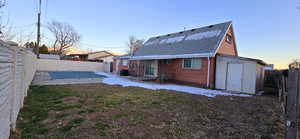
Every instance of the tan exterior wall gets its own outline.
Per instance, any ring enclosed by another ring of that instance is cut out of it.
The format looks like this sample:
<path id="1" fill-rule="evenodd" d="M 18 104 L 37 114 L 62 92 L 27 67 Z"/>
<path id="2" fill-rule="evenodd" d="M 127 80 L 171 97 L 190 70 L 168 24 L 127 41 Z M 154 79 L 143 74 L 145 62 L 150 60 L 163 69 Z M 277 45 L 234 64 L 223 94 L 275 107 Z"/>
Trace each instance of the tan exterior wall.
<path id="1" fill-rule="evenodd" d="M 108 57 L 96 58 L 98 60 L 103 60 L 104 63 L 108 63 L 113 62 L 113 60 L 114 56 L 106 56 Z"/>

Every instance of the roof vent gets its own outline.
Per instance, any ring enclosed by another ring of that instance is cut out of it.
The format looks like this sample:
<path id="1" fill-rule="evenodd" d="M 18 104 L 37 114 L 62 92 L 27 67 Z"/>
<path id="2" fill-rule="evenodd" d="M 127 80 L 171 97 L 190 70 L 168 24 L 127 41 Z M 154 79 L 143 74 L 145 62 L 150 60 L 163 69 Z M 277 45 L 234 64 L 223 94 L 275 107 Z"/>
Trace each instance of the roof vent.
<path id="1" fill-rule="evenodd" d="M 196 30 L 197 29 L 193 29 L 191 30 L 192 32 Z"/>
<path id="2" fill-rule="evenodd" d="M 212 25 L 210 25 L 207 27 L 211 28 L 214 26 Z"/>

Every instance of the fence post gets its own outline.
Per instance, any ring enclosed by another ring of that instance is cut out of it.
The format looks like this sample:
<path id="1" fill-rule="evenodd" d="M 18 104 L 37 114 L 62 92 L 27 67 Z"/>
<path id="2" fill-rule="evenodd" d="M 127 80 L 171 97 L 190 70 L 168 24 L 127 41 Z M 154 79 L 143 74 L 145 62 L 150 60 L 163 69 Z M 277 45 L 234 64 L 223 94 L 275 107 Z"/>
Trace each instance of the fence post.
<path id="1" fill-rule="evenodd" d="M 15 101 L 16 93 L 16 76 L 17 60 L 17 52 L 16 48 L 13 48 L 13 55 L 12 72 L 12 90 L 10 96 L 11 94 L 11 99 L 10 103 L 11 107 L 10 112 L 10 122 L 11 130 L 14 131 L 15 129 L 15 117 L 14 119 L 15 115 L 15 103 L 16 99 Z"/>
<path id="2" fill-rule="evenodd" d="M 288 82 L 288 86 L 287 103 L 286 107 L 285 126 L 285 139 L 297 139 L 298 121 L 298 113 L 299 107 L 298 109 L 299 103 L 298 104 L 299 98 L 299 84 L 300 86 L 299 77 L 299 70 L 291 69 L 289 71 Z"/>

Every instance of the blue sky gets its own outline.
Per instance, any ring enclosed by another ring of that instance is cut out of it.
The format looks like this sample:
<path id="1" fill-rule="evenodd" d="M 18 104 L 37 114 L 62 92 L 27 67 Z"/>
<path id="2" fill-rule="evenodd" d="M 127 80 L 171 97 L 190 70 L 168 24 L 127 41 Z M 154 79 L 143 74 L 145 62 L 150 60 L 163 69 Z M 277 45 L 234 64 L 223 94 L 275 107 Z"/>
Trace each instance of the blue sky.
<path id="1" fill-rule="evenodd" d="M 268 63 L 274 63 L 277 68 L 287 67 L 285 66 L 294 59 L 299 59 L 300 21 L 300 11 L 296 7 L 300 4 L 300 0 L 205 0 L 122 0 L 48 0 L 47 5 L 45 0 L 43 0 L 43 24 L 53 20 L 66 22 L 74 26 L 83 37 L 80 46 L 83 49 L 89 48 L 95 50 L 109 49 L 118 50 L 125 50 L 129 34 L 141 38 L 146 39 L 153 36 L 175 32 L 182 31 L 185 26 L 188 29 L 221 22 L 232 20 L 236 37 L 239 55 L 242 56 L 262 59 Z M 10 22 L 16 29 L 29 30 L 35 31 L 34 25 L 31 25 L 36 22 L 37 0 L 8 0 L 8 4 L 4 11 L 7 16 L 9 16 Z M 44 28 L 43 32 L 46 32 Z"/>

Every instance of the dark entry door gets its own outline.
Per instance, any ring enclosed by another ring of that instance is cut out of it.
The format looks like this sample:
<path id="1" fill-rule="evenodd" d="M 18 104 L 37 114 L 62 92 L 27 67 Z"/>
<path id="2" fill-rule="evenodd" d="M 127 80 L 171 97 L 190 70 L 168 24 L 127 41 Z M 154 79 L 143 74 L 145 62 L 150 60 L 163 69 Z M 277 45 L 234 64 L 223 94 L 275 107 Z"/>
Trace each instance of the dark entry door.
<path id="1" fill-rule="evenodd" d="M 113 72 L 113 62 L 110 62 L 110 72 Z"/>

